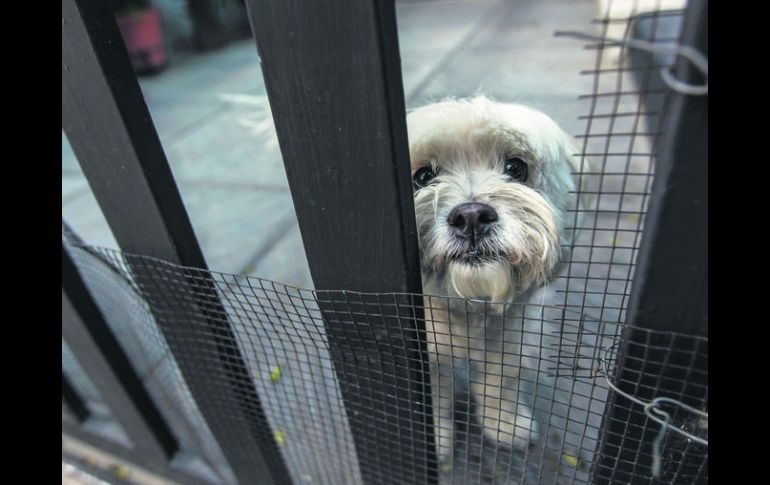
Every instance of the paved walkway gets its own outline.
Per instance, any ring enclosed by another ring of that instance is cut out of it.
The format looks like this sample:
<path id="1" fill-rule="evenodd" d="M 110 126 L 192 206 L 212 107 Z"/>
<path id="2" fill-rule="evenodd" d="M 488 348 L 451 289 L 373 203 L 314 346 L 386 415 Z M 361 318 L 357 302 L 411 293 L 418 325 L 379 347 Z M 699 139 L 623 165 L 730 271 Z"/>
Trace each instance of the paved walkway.
<path id="1" fill-rule="evenodd" d="M 243 41 L 216 52 L 179 59 L 161 75 L 140 78 L 141 86 L 190 217 L 211 270 L 255 275 L 302 287 L 312 287 L 299 232 L 266 97 L 255 45 L 250 41 Z M 582 43 L 552 37 L 554 29 L 586 29 L 596 9 L 596 1 L 580 0 L 536 1 L 457 1 L 400 2 L 397 8 L 404 83 L 408 109 L 445 96 L 466 96 L 484 92 L 500 100 L 528 103 L 549 113 L 574 134 L 581 132 L 577 117 L 587 111 L 577 96 L 591 91 L 590 78 L 578 74 L 590 64 L 594 53 L 582 49 Z M 64 135 L 62 135 L 62 215 L 88 243 L 109 247 L 117 247 Z"/>

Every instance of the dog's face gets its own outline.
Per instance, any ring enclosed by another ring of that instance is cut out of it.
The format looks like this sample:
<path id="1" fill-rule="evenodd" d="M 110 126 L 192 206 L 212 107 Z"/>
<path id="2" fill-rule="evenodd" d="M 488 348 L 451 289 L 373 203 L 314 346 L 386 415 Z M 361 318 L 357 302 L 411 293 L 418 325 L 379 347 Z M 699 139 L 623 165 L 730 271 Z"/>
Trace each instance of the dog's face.
<path id="1" fill-rule="evenodd" d="M 443 101 L 414 110 L 407 116 L 416 214 L 424 283 L 428 291 L 494 301 L 510 301 L 531 286 L 546 283 L 559 260 L 562 246 L 570 244 L 576 198 L 573 175 L 577 170 L 575 151 L 567 135 L 547 116 L 524 106 L 496 103 L 484 97 L 470 99 Z"/>

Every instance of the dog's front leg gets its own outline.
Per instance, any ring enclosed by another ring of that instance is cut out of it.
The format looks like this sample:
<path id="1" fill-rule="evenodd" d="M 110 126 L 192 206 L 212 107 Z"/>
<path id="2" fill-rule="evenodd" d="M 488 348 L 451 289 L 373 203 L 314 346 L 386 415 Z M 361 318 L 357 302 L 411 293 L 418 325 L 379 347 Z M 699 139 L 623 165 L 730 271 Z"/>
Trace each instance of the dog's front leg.
<path id="1" fill-rule="evenodd" d="M 453 446 L 454 414 L 454 385 L 452 359 L 449 355 L 431 352 L 431 377 L 433 420 L 437 443 L 437 455 L 442 462 L 451 458 Z"/>
<path id="2" fill-rule="evenodd" d="M 430 362 L 433 416 L 437 445 L 437 453 L 441 461 L 445 462 L 451 458 L 453 449 L 455 390 L 455 372 L 458 362 L 465 362 L 467 358 L 468 339 L 462 336 L 456 327 L 463 322 L 452 322 L 443 301 L 432 299 L 425 304 L 427 342 Z"/>
<path id="3" fill-rule="evenodd" d="M 537 439 L 537 425 L 528 406 L 523 403 L 519 395 L 519 380 L 520 356 L 496 351 L 471 351 L 471 358 L 471 391 L 475 402 L 478 403 L 484 434 L 491 439 L 521 449 L 526 449 L 531 441 Z"/>
<path id="4" fill-rule="evenodd" d="M 437 454 L 440 461 L 445 461 L 451 457 L 453 434 L 453 401 L 452 354 L 451 340 L 447 315 L 443 305 L 425 298 L 426 335 L 430 365 L 430 374 L 432 398 L 433 422 L 436 438 Z"/>

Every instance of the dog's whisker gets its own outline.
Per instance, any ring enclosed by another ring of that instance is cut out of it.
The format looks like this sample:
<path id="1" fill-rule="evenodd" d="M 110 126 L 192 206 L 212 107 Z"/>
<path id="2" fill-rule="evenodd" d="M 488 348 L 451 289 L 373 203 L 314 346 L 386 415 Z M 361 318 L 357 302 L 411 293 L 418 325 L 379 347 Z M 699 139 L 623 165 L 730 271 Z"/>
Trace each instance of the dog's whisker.
<path id="1" fill-rule="evenodd" d="M 439 186 L 434 187 L 434 197 L 433 201 L 434 201 L 433 205 L 434 213 L 434 223 L 438 223 L 438 214 L 439 192 Z"/>

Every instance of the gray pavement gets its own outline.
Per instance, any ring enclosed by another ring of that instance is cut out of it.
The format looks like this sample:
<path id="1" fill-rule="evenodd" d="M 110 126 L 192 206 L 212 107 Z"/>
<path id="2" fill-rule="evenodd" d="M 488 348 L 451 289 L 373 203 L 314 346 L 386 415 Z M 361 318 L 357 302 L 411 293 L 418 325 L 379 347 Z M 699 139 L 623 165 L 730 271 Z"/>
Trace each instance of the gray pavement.
<path id="1" fill-rule="evenodd" d="M 157 76 L 140 78 L 140 84 L 209 267 L 222 272 L 254 275 L 302 287 L 313 287 L 311 281 L 273 127 L 255 46 L 247 39 L 219 51 L 177 58 L 172 67 Z M 404 85 L 408 109 L 447 96 L 466 96 L 484 92 L 502 101 L 524 102 L 547 112 L 573 134 L 582 131 L 577 117 L 587 111 L 577 96 L 591 91 L 588 77 L 579 75 L 579 71 L 589 66 L 594 56 L 577 42 L 552 37 L 554 29 L 576 28 L 585 29 L 595 9 L 595 1 L 579 0 L 539 1 L 453 1 L 400 2 L 397 7 Z M 117 247 L 64 135 L 62 135 L 62 215 L 87 242 L 98 246 Z"/>

